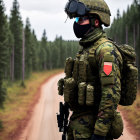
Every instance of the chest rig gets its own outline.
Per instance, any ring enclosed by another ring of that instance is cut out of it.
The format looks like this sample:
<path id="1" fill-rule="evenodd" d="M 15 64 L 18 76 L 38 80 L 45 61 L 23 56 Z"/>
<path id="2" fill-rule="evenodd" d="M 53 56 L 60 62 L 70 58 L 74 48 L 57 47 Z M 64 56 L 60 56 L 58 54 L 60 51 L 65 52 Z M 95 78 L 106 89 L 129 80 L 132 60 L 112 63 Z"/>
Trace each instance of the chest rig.
<path id="1" fill-rule="evenodd" d="M 60 79 L 58 83 L 58 87 L 59 95 L 64 95 L 64 101 L 68 103 L 70 106 L 71 110 L 75 110 L 73 109 L 78 106 L 81 107 L 81 106 L 85 107 L 89 107 L 98 106 L 101 96 L 101 87 L 99 75 L 98 65 L 98 61 L 96 57 L 96 49 L 102 44 L 102 40 L 99 39 L 98 41 L 91 45 L 87 47 L 82 48 L 77 54 L 75 59 L 73 59 L 70 57 L 66 59 L 65 68 L 65 73 L 66 75 L 64 79 Z"/>

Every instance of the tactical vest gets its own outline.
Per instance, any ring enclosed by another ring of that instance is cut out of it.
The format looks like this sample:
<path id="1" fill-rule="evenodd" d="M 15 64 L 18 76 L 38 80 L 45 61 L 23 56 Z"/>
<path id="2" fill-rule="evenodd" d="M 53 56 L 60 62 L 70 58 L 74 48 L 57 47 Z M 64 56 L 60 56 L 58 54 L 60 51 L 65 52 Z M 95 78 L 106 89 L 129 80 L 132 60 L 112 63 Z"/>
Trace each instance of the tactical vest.
<path id="1" fill-rule="evenodd" d="M 96 49 L 102 44 L 102 41 L 100 40 L 96 42 L 91 46 L 87 48 L 80 50 L 75 59 L 70 58 L 72 57 L 66 59 L 65 67 L 65 71 L 66 77 L 63 79 L 59 80 L 58 85 L 59 95 L 63 95 L 64 93 L 64 101 L 68 103 L 70 106 L 71 110 L 74 110 L 76 106 L 85 107 L 92 107 L 92 111 L 94 105 L 97 111 L 97 109 L 99 105 L 101 96 L 101 85 L 100 83 L 98 65 L 96 60 L 95 53 Z"/>
<path id="2" fill-rule="evenodd" d="M 77 106 L 85 106 L 90 107 L 96 105 L 95 109 L 99 105 L 101 96 L 101 86 L 99 76 L 98 65 L 96 60 L 95 53 L 96 49 L 103 43 L 108 41 L 114 44 L 118 49 L 122 55 L 124 63 L 123 64 L 121 84 L 122 88 L 121 93 L 120 105 L 131 105 L 134 101 L 136 97 L 137 89 L 137 82 L 138 72 L 136 66 L 134 65 L 135 57 L 136 57 L 135 52 L 133 48 L 127 45 L 123 45 L 122 47 L 119 47 L 111 41 L 107 39 L 103 38 L 101 38 L 91 46 L 82 50 L 77 54 L 76 59 L 68 58 L 66 59 L 65 70 L 66 77 L 58 82 L 59 87 L 58 88 L 60 96 L 64 94 L 64 98 L 65 102 L 69 103 L 72 111 Z"/>

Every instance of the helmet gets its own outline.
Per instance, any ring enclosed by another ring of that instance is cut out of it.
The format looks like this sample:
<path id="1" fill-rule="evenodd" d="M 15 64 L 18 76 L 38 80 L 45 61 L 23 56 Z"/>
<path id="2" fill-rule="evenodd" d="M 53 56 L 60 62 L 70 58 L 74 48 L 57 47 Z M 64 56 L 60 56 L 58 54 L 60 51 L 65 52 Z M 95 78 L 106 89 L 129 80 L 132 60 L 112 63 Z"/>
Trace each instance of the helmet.
<path id="1" fill-rule="evenodd" d="M 90 15 L 94 14 L 98 15 L 101 21 L 106 27 L 110 25 L 110 17 L 111 15 L 110 10 L 108 6 L 104 0 L 78 0 L 83 3 L 88 7 L 86 8 L 89 8 L 90 9 L 89 14 L 92 14 Z"/>

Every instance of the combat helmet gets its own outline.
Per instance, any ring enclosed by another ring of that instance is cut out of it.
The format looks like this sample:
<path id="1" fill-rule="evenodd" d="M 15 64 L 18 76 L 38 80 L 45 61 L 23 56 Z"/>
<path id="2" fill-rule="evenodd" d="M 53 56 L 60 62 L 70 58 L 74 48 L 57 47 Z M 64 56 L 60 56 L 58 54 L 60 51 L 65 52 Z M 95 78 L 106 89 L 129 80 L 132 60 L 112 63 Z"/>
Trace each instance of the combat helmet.
<path id="1" fill-rule="evenodd" d="M 83 3 L 88 7 L 86 8 L 89 8 L 90 9 L 89 14 L 92 14 L 90 15 L 94 14 L 98 15 L 101 21 L 106 27 L 110 25 L 110 17 L 111 15 L 110 10 L 108 6 L 104 0 L 78 0 Z"/>

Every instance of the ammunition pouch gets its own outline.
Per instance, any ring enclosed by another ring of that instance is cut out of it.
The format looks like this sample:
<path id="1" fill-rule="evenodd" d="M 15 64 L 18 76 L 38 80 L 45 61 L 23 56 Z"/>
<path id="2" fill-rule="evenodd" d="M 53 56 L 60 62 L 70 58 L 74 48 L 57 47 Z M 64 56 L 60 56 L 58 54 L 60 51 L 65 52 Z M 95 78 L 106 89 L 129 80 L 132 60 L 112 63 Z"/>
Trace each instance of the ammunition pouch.
<path id="1" fill-rule="evenodd" d="M 86 86 L 87 86 L 85 82 L 83 82 L 79 84 L 78 87 L 78 101 L 79 105 L 83 105 L 81 106 L 85 105 L 86 97 Z"/>
<path id="2" fill-rule="evenodd" d="M 62 96 L 63 94 L 64 83 L 64 79 L 63 78 L 59 80 L 57 84 L 58 86 L 58 94 Z"/>
<path id="3" fill-rule="evenodd" d="M 94 86 L 93 86 L 89 84 L 87 85 L 86 94 L 86 105 L 89 106 L 93 106 L 94 104 Z"/>
<path id="4" fill-rule="evenodd" d="M 73 77 L 75 81 L 78 81 L 79 69 L 79 62 L 77 58 L 74 60 L 73 75 L 72 77 Z"/>
<path id="5" fill-rule="evenodd" d="M 63 90 L 64 96 L 64 101 L 68 103 L 70 106 L 70 108 L 73 108 L 78 105 L 83 106 L 93 106 L 94 104 L 94 87 L 90 84 L 88 84 L 88 80 L 87 73 L 89 65 L 88 58 L 88 54 L 79 54 L 76 59 L 72 59 L 71 57 L 66 59 L 65 67 L 65 71 L 66 77 L 65 76 L 64 81 L 62 80 L 60 80 L 58 84 L 59 86 L 59 95 L 63 95 L 62 92 Z"/>
<path id="6" fill-rule="evenodd" d="M 79 82 L 86 82 L 87 80 L 87 70 L 88 62 L 85 60 L 80 60 L 79 63 Z M 81 55 L 81 57 L 82 57 L 82 56 Z"/>
<path id="7" fill-rule="evenodd" d="M 68 103 L 69 105 L 73 105 L 75 102 L 77 98 L 76 95 L 77 89 L 77 85 L 74 79 L 72 78 L 68 78 L 64 79 L 64 90 L 63 88 L 64 96 L 64 101 Z"/>
<path id="8" fill-rule="evenodd" d="M 78 101 L 79 105 L 93 106 L 94 104 L 94 87 L 91 85 L 84 82 L 83 82 L 79 84 L 78 89 Z"/>
<path id="9" fill-rule="evenodd" d="M 66 78 L 68 78 L 72 77 L 73 68 L 74 62 L 74 60 L 70 57 L 66 59 L 65 70 Z"/>

